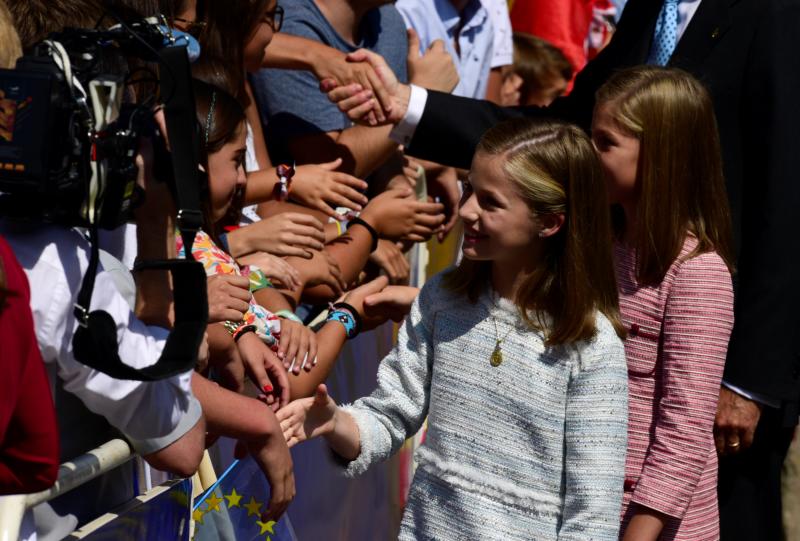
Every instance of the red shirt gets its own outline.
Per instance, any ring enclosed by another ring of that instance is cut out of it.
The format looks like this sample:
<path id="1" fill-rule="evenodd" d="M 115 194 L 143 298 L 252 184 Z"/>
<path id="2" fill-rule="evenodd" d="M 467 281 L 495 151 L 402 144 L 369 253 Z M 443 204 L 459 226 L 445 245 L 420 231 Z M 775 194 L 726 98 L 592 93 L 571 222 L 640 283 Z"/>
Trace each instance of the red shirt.
<path id="1" fill-rule="evenodd" d="M 5 277 L 4 303 L 0 304 L 0 391 L 0 494 L 29 493 L 46 489 L 54 483 L 57 477 L 59 462 L 58 436 L 54 406 L 43 361 L 37 344 L 29 302 L 30 292 L 27 278 L 6 241 L 0 236 L 0 261 Z"/>

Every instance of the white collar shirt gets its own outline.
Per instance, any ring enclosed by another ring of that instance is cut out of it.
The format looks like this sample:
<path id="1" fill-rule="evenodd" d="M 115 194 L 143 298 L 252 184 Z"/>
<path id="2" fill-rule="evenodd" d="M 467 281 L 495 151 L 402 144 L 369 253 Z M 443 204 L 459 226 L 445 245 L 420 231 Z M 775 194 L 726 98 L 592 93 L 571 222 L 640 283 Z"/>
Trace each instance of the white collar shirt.
<path id="1" fill-rule="evenodd" d="M 110 424 L 122 432 L 140 454 L 148 454 L 166 447 L 191 429 L 201 417 L 201 406 L 191 391 L 191 371 L 156 382 L 145 382 L 115 379 L 78 362 L 73 355 L 72 338 L 79 326 L 73 312 L 84 273 L 88 267 L 89 243 L 78 230 L 52 226 L 21 226 L 0 221 L 0 232 L 8 241 L 25 271 L 30 285 L 32 310 L 37 340 L 45 363 L 55 367 L 64 389 L 78 397 L 89 410 L 106 418 Z M 141 368 L 154 364 L 161 354 L 168 333 L 166 329 L 146 325 L 135 317 L 128 303 L 115 286 L 111 273 L 99 268 L 91 301 L 91 310 L 102 309 L 109 313 L 116 323 L 118 353 L 123 362 L 135 368 Z"/>

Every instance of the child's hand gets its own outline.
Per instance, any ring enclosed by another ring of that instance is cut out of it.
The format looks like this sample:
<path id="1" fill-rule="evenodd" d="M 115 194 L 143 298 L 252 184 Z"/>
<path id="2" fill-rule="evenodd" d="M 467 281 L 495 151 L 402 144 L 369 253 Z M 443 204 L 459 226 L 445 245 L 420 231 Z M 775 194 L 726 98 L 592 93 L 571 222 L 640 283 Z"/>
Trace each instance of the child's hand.
<path id="1" fill-rule="evenodd" d="M 310 208 L 318 210 L 335 219 L 340 219 L 334 209 L 338 207 L 345 207 L 359 212 L 367 202 L 367 197 L 357 190 L 365 190 L 368 186 L 366 182 L 343 172 L 334 171 L 343 163 L 340 157 L 331 162 L 322 164 L 310 164 L 298 166 L 293 178 L 291 195 L 293 199 Z"/>
<path id="2" fill-rule="evenodd" d="M 260 251 L 242 257 L 237 259 L 238 264 L 258 267 L 264 275 L 273 282 L 277 282 L 287 289 L 294 290 L 302 286 L 299 273 L 293 266 L 280 257 Z"/>
<path id="3" fill-rule="evenodd" d="M 303 369 L 309 372 L 317 363 L 317 336 L 312 330 L 301 323 L 286 319 L 281 319 L 281 337 L 279 343 L 278 358 L 282 360 L 284 367 L 296 375 Z"/>
<path id="4" fill-rule="evenodd" d="M 248 254 L 260 251 L 279 256 L 294 256 L 309 259 L 313 256 L 312 250 L 322 250 L 325 237 L 323 224 L 313 216 L 295 212 L 285 212 L 271 216 L 260 221 L 232 231 L 228 235 L 228 243 L 231 255 L 237 259 Z"/>
<path id="5" fill-rule="evenodd" d="M 331 288 L 335 295 L 340 295 L 346 287 L 341 275 L 341 271 L 336 261 L 331 255 L 324 251 L 314 251 L 311 259 L 289 258 L 288 261 L 299 273 L 305 288 L 310 288 L 317 285 L 326 285 Z"/>
<path id="6" fill-rule="evenodd" d="M 320 383 L 313 397 L 295 400 L 276 414 L 278 420 L 285 439 L 290 448 L 303 441 L 322 435 L 333 432 L 335 424 L 335 415 L 338 408 L 333 400 L 329 396 L 325 385 Z"/>
<path id="7" fill-rule="evenodd" d="M 225 321 L 240 321 L 248 309 L 251 295 L 249 288 L 249 281 L 247 277 L 223 274 L 211 276 L 207 280 L 207 289 L 209 312 L 209 323 Z"/>
<path id="8" fill-rule="evenodd" d="M 400 322 L 409 312 L 414 301 L 420 292 L 419 288 L 407 286 L 388 286 L 379 292 L 371 294 L 365 298 L 363 304 L 364 308 L 363 321 L 366 325 L 368 321 L 390 319 L 396 322 Z"/>
<path id="9" fill-rule="evenodd" d="M 437 203 L 422 202 L 412 198 L 412 191 L 408 189 L 400 189 L 386 191 L 373 198 L 363 211 L 360 217 L 374 228 L 382 238 L 393 240 L 406 239 L 416 241 L 424 241 L 438 231 L 445 220 L 444 205 Z"/>
<path id="10" fill-rule="evenodd" d="M 369 255 L 369 261 L 377 266 L 385 272 L 391 284 L 404 284 L 408 282 L 410 271 L 410 266 L 403 253 L 396 243 L 380 238 L 377 249 Z"/>
<path id="11" fill-rule="evenodd" d="M 239 352 L 249 377 L 264 394 L 266 403 L 275 411 L 289 403 L 290 395 L 288 376 L 281 362 L 268 346 L 254 333 L 248 332 L 239 338 L 237 343 Z"/>

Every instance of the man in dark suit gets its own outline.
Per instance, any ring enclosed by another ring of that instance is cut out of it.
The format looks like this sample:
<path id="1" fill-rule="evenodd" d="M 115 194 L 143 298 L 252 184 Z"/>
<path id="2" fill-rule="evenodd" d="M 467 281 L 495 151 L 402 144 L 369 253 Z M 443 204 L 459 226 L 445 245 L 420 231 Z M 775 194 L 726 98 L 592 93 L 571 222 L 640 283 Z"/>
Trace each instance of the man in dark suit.
<path id="1" fill-rule="evenodd" d="M 669 66 L 684 69 L 705 83 L 712 94 L 721 138 L 729 200 L 733 218 L 737 255 L 735 325 L 731 338 L 715 428 L 716 445 L 721 455 L 719 491 L 722 539 L 769 540 L 781 538 L 780 470 L 797 420 L 800 400 L 800 220 L 795 214 L 800 205 L 800 63 L 796 34 L 800 28 L 800 0 L 629 0 L 610 45 L 578 75 L 573 92 L 547 108 L 501 108 L 490 103 L 388 84 L 396 99 L 388 117 L 397 123 L 394 136 L 406 144 L 408 154 L 457 167 L 468 168 L 477 143 L 485 129 L 512 116 L 551 116 L 569 120 L 589 129 L 596 91 L 616 69 L 652 62 L 660 54 Z M 677 9 L 679 36 L 665 56 L 655 50 L 665 15 Z M 380 59 L 368 58 L 380 72 Z"/>

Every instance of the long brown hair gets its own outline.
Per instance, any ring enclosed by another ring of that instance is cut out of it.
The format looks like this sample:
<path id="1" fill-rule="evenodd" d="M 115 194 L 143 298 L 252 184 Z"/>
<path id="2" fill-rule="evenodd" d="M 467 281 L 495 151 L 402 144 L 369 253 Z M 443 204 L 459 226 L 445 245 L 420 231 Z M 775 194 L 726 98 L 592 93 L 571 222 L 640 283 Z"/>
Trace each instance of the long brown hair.
<path id="1" fill-rule="evenodd" d="M 687 258 L 715 250 L 733 272 L 733 263 L 730 213 L 724 180 L 718 131 L 711 98 L 703 85 L 688 73 L 673 68 L 637 67 L 616 73 L 597 91 L 596 104 L 607 104 L 620 128 L 641 142 L 637 175 L 639 195 L 636 231 L 632 231 L 637 257 L 637 279 L 641 285 L 654 285 L 660 283 L 674 260 L 680 255 L 687 233 L 697 238 L 697 246 Z M 621 233 L 626 225 L 617 222 L 617 234 Z"/>
<path id="2" fill-rule="evenodd" d="M 591 338 L 596 332 L 596 311 L 600 311 L 609 319 L 620 336 L 625 336 L 619 315 L 618 298 L 611 248 L 612 234 L 605 186 L 598 159 L 587 136 L 578 127 L 561 122 L 514 119 L 500 124 L 486 131 L 476 151 L 504 158 L 503 169 L 535 215 L 565 213 L 565 223 L 557 233 L 545 241 L 543 263 L 525 278 L 514 299 L 522 318 L 532 327 L 546 332 L 546 343 L 552 346 Z M 475 303 L 491 276 L 491 261 L 471 261 L 464 258 L 458 267 L 444 275 L 444 286 L 451 290 L 466 295 Z"/>
<path id="3" fill-rule="evenodd" d="M 205 25 L 198 38 L 202 48 L 201 62 L 205 61 L 203 57 L 221 58 L 228 61 L 228 71 L 233 85 L 236 89 L 235 97 L 247 106 L 248 100 L 245 90 L 246 74 L 244 64 L 244 52 L 246 45 L 261 22 L 264 14 L 271 0 L 215 0 L 205 2 L 204 13 L 197 12 L 198 19 L 202 19 Z"/>
<path id="4" fill-rule="evenodd" d="M 200 132 L 200 163 L 208 170 L 208 156 L 218 151 L 226 144 L 233 140 L 245 127 L 245 113 L 240 103 L 230 94 L 224 90 L 206 82 L 194 78 L 193 88 L 196 104 L 196 114 Z M 216 242 L 218 231 L 210 217 L 209 202 L 209 189 L 207 183 L 201 187 L 201 196 L 204 213 L 205 225 L 204 229 Z"/>

